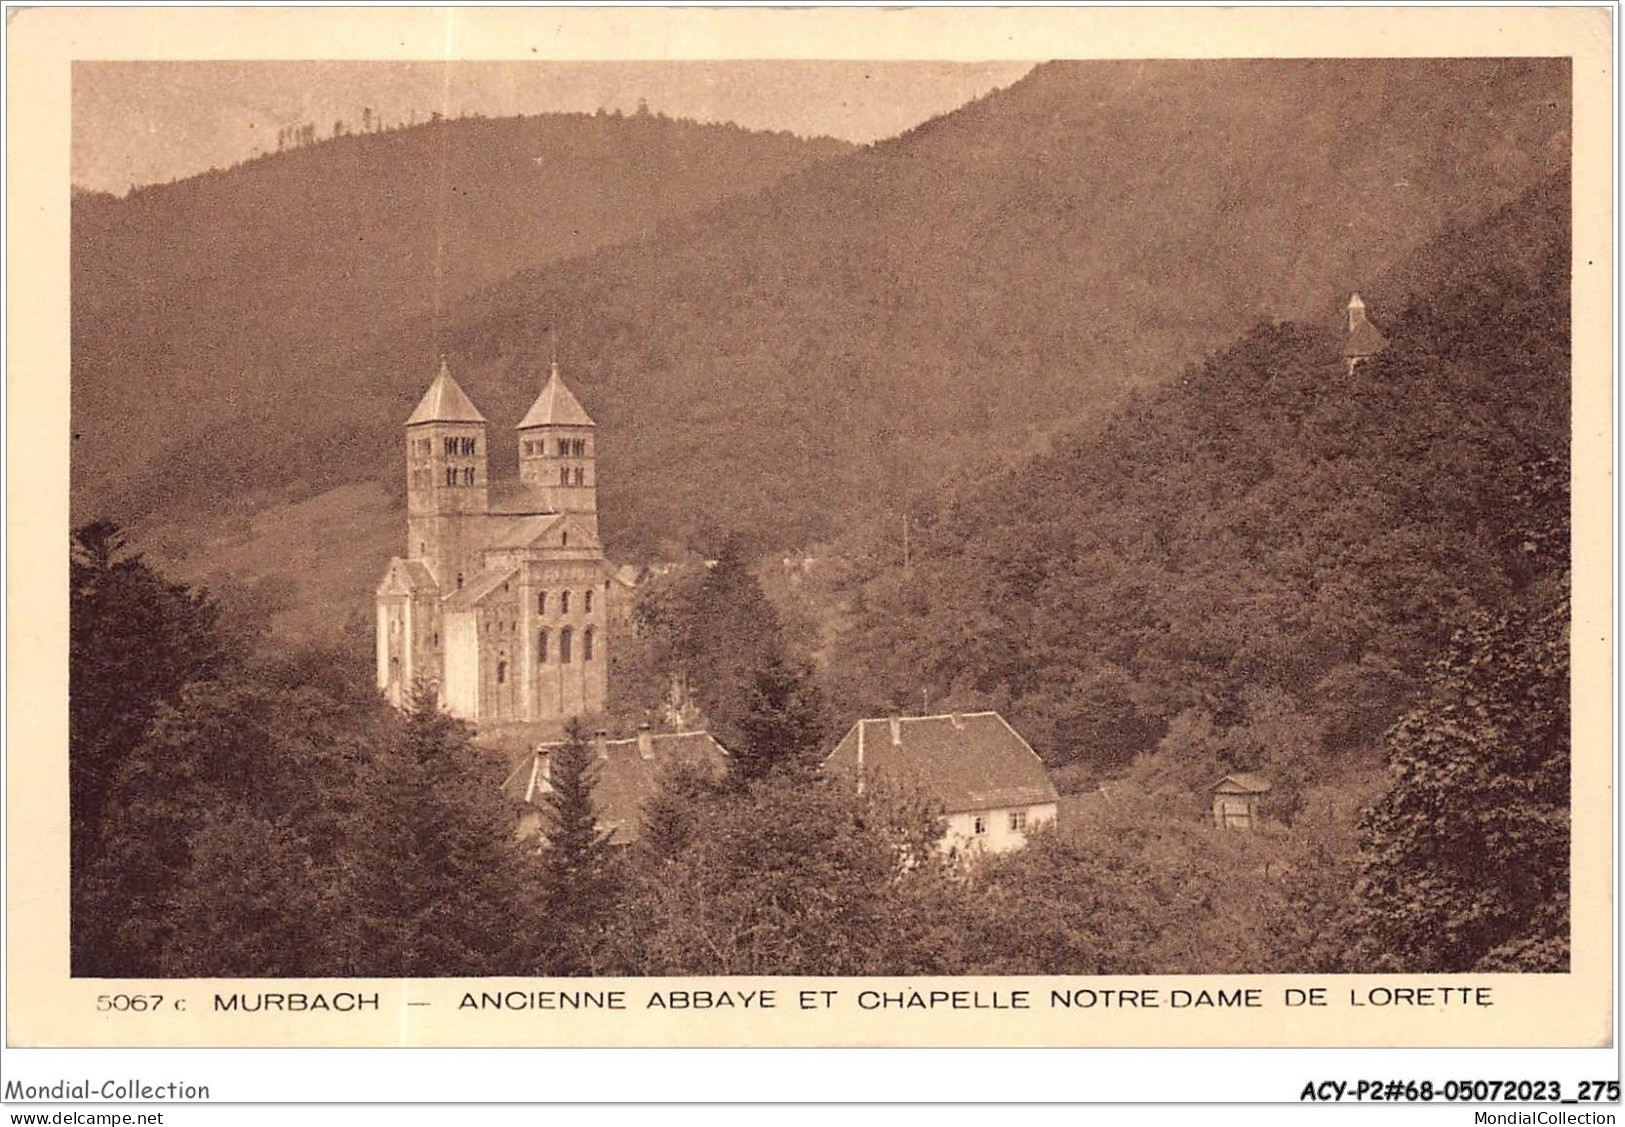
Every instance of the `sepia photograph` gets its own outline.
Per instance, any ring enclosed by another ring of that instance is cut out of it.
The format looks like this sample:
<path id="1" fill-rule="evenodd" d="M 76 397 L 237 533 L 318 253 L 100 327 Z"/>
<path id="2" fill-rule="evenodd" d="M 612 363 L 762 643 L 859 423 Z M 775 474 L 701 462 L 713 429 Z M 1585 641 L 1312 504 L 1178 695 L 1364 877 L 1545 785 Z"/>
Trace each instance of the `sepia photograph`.
<path id="1" fill-rule="evenodd" d="M 682 31 L 783 16 L 834 28 L 837 13 L 576 12 L 569 28 L 667 28 L 668 39 L 549 43 L 531 12 L 490 13 L 453 47 L 455 13 L 402 10 L 401 44 L 446 19 L 441 55 L 353 36 L 344 9 L 258 13 L 264 48 L 93 41 L 54 71 L 62 112 L 37 175 L 62 206 L 60 367 L 11 361 L 11 615 L 60 604 L 61 690 L 10 698 L 43 724 L 8 750 L 12 980 L 32 966 L 104 1016 L 89 1039 L 114 1044 L 1409 1044 L 1535 1045 L 1612 1041 L 1611 865 L 1606 466 L 1607 215 L 1596 186 L 1596 72 L 1537 36 L 1410 54 L 1350 13 L 1319 11 L 1316 40 L 1126 38 L 1107 51 L 1072 33 L 977 50 L 842 23 L 841 49 L 695 48 Z M 50 510 L 19 510 L 18 383 L 59 381 L 61 434 L 36 415 Z"/>
<path id="2" fill-rule="evenodd" d="M 80 63 L 73 68 L 71 729 L 73 974 L 97 977 L 865 975 L 1558 971 L 1568 968 L 1569 63 L 1562 58 L 712 64 Z"/>

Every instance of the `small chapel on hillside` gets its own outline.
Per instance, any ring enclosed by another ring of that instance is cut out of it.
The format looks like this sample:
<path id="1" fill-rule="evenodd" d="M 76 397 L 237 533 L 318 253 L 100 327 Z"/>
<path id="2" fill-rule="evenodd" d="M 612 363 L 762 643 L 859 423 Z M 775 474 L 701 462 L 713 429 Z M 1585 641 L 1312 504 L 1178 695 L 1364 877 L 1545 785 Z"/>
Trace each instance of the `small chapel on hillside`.
<path id="1" fill-rule="evenodd" d="M 407 490 L 406 554 L 391 560 L 376 591 L 378 686 L 397 708 L 408 703 L 415 684 L 431 685 L 450 714 L 480 725 L 559 720 L 603 711 L 607 692 L 607 644 L 614 573 L 605 560 L 598 537 L 593 421 L 560 377 L 556 361 L 537 399 L 518 425 L 519 480 L 499 483 L 489 480 L 487 421 L 442 363 L 439 373 L 405 423 Z"/>

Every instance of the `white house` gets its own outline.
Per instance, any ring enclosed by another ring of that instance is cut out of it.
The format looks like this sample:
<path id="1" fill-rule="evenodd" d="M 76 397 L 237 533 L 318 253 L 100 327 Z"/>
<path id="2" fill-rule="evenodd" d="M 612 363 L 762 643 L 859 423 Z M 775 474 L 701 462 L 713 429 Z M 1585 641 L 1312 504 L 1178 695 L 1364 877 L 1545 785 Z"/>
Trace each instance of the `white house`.
<path id="1" fill-rule="evenodd" d="M 851 777 L 861 789 L 869 779 L 885 779 L 916 788 L 942 803 L 946 829 L 939 848 L 957 853 L 1010 851 L 1024 847 L 1029 832 L 1056 819 L 1058 796 L 1042 761 L 1026 742 L 997 712 L 858 720 L 824 761 L 826 773 Z"/>

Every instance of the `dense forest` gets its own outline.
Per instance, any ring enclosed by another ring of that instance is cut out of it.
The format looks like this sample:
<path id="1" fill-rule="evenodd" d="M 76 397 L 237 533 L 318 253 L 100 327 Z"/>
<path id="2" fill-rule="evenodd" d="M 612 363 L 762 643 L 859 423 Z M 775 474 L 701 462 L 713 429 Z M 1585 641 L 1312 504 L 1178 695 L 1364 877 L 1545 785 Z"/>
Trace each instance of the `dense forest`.
<path id="1" fill-rule="evenodd" d="M 77 509 L 130 521 L 175 503 L 189 515 L 218 503 L 208 493 L 224 481 L 249 494 L 299 481 L 318 489 L 357 478 L 363 451 L 329 432 L 313 436 L 315 420 L 366 404 L 393 430 L 400 422 L 391 396 L 404 386 L 420 393 L 447 341 L 428 339 L 402 367 L 380 366 L 378 352 L 408 324 L 435 326 L 448 305 L 523 268 L 537 269 L 646 236 L 674 218 L 780 181 L 799 168 L 851 150 L 846 143 L 644 116 L 557 114 L 527 117 L 439 119 L 386 131 L 345 132 L 221 170 L 116 196 L 75 192 L 72 207 L 73 500 Z"/>
<path id="2" fill-rule="evenodd" d="M 905 569 L 876 525 L 851 536 L 872 549 L 799 598 L 843 604 L 834 625 L 790 599 L 769 598 L 736 541 L 713 564 L 648 586 L 637 645 L 617 666 L 625 722 L 658 715 L 675 681 L 734 751 L 726 777 L 672 773 L 646 809 L 638 843 L 611 847 L 592 823 L 592 760 L 578 728 L 555 765 L 547 849 L 518 843 L 495 757 L 423 693 L 406 716 L 387 709 L 372 690 L 366 650 L 294 649 L 208 595 L 166 578 L 105 522 L 75 532 L 72 583 L 73 970 L 84 975 L 865 974 L 1560 970 L 1568 964 L 1568 182 L 1559 174 L 1480 223 L 1453 230 L 1377 283 L 1387 350 L 1350 373 L 1337 334 L 1315 324 L 1269 322 L 1117 412 L 1107 424 L 1003 474 L 958 480 L 910 507 L 914 538 Z M 1020 852 L 967 866 L 936 856 L 930 797 L 883 785 L 855 795 L 814 770 L 836 720 L 912 706 L 922 691 L 942 705 L 1006 710 L 1051 763 L 1069 793 L 1060 825 Z M 1202 820 L 1206 786 L 1233 769 L 1274 778 L 1270 833 L 1220 834 Z"/>
<path id="3" fill-rule="evenodd" d="M 277 628 L 327 641 L 367 595 L 401 525 L 400 425 L 444 354 L 499 435 L 522 416 L 556 339 L 565 376 L 599 425 L 602 531 L 613 559 L 634 563 L 707 551 L 730 529 L 756 550 L 801 551 L 898 509 L 956 469 L 994 475 L 1045 448 L 1054 433 L 1095 425 L 1135 387 L 1153 387 L 1265 315 L 1329 323 L 1348 293 L 1452 224 L 1470 225 L 1567 159 L 1568 81 L 1562 60 L 1057 63 L 897 138 L 855 150 L 642 118 L 457 122 L 322 141 L 222 174 L 84 208 L 75 217 L 75 498 L 82 515 L 118 518 L 180 577 L 213 585 L 216 572 L 280 590 Z M 492 473 L 512 473 L 511 443 L 496 441 Z M 189 412 L 169 410 L 183 388 Z"/>
<path id="4" fill-rule="evenodd" d="M 1343 368 L 1340 331 L 1296 323 L 1265 323 L 1162 389 L 1136 398 L 1097 435 L 1057 442 L 1055 451 L 992 479 L 956 482 L 911 508 L 912 564 L 901 568 L 891 532 L 870 551 L 871 567 L 843 577 L 855 601 L 829 662 L 844 712 L 868 712 L 929 699 L 1007 708 L 1059 765 L 1083 757 L 1099 770 L 1115 769 L 1171 732 L 1215 728 L 1246 744 L 1250 719 L 1292 713 L 1309 726 L 1299 735 L 1337 761 L 1368 751 L 1407 700 L 1427 662 L 1480 612 L 1502 607 L 1567 559 L 1553 522 L 1567 519 L 1568 377 L 1568 177 L 1559 174 L 1474 228 L 1444 237 L 1394 273 L 1416 286 L 1384 309 L 1388 350 L 1350 375 Z"/>

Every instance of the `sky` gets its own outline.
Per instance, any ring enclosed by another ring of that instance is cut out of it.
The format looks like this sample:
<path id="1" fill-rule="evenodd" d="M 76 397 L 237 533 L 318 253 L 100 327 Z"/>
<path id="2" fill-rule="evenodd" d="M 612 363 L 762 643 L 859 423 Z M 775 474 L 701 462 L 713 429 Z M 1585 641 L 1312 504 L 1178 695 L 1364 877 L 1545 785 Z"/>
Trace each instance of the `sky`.
<path id="1" fill-rule="evenodd" d="M 390 124 L 426 119 L 435 110 L 453 117 L 463 111 L 491 116 L 553 112 L 634 111 L 643 99 L 653 113 L 867 143 L 897 134 L 1023 76 L 1033 64 L 1020 62 L 960 63 L 771 60 L 682 62 L 80 62 L 73 67 L 72 179 L 77 186 L 121 193 L 133 186 L 176 179 L 274 150 L 279 128 L 311 121 L 325 138 L 338 118 L 357 129 L 367 108 Z"/>

